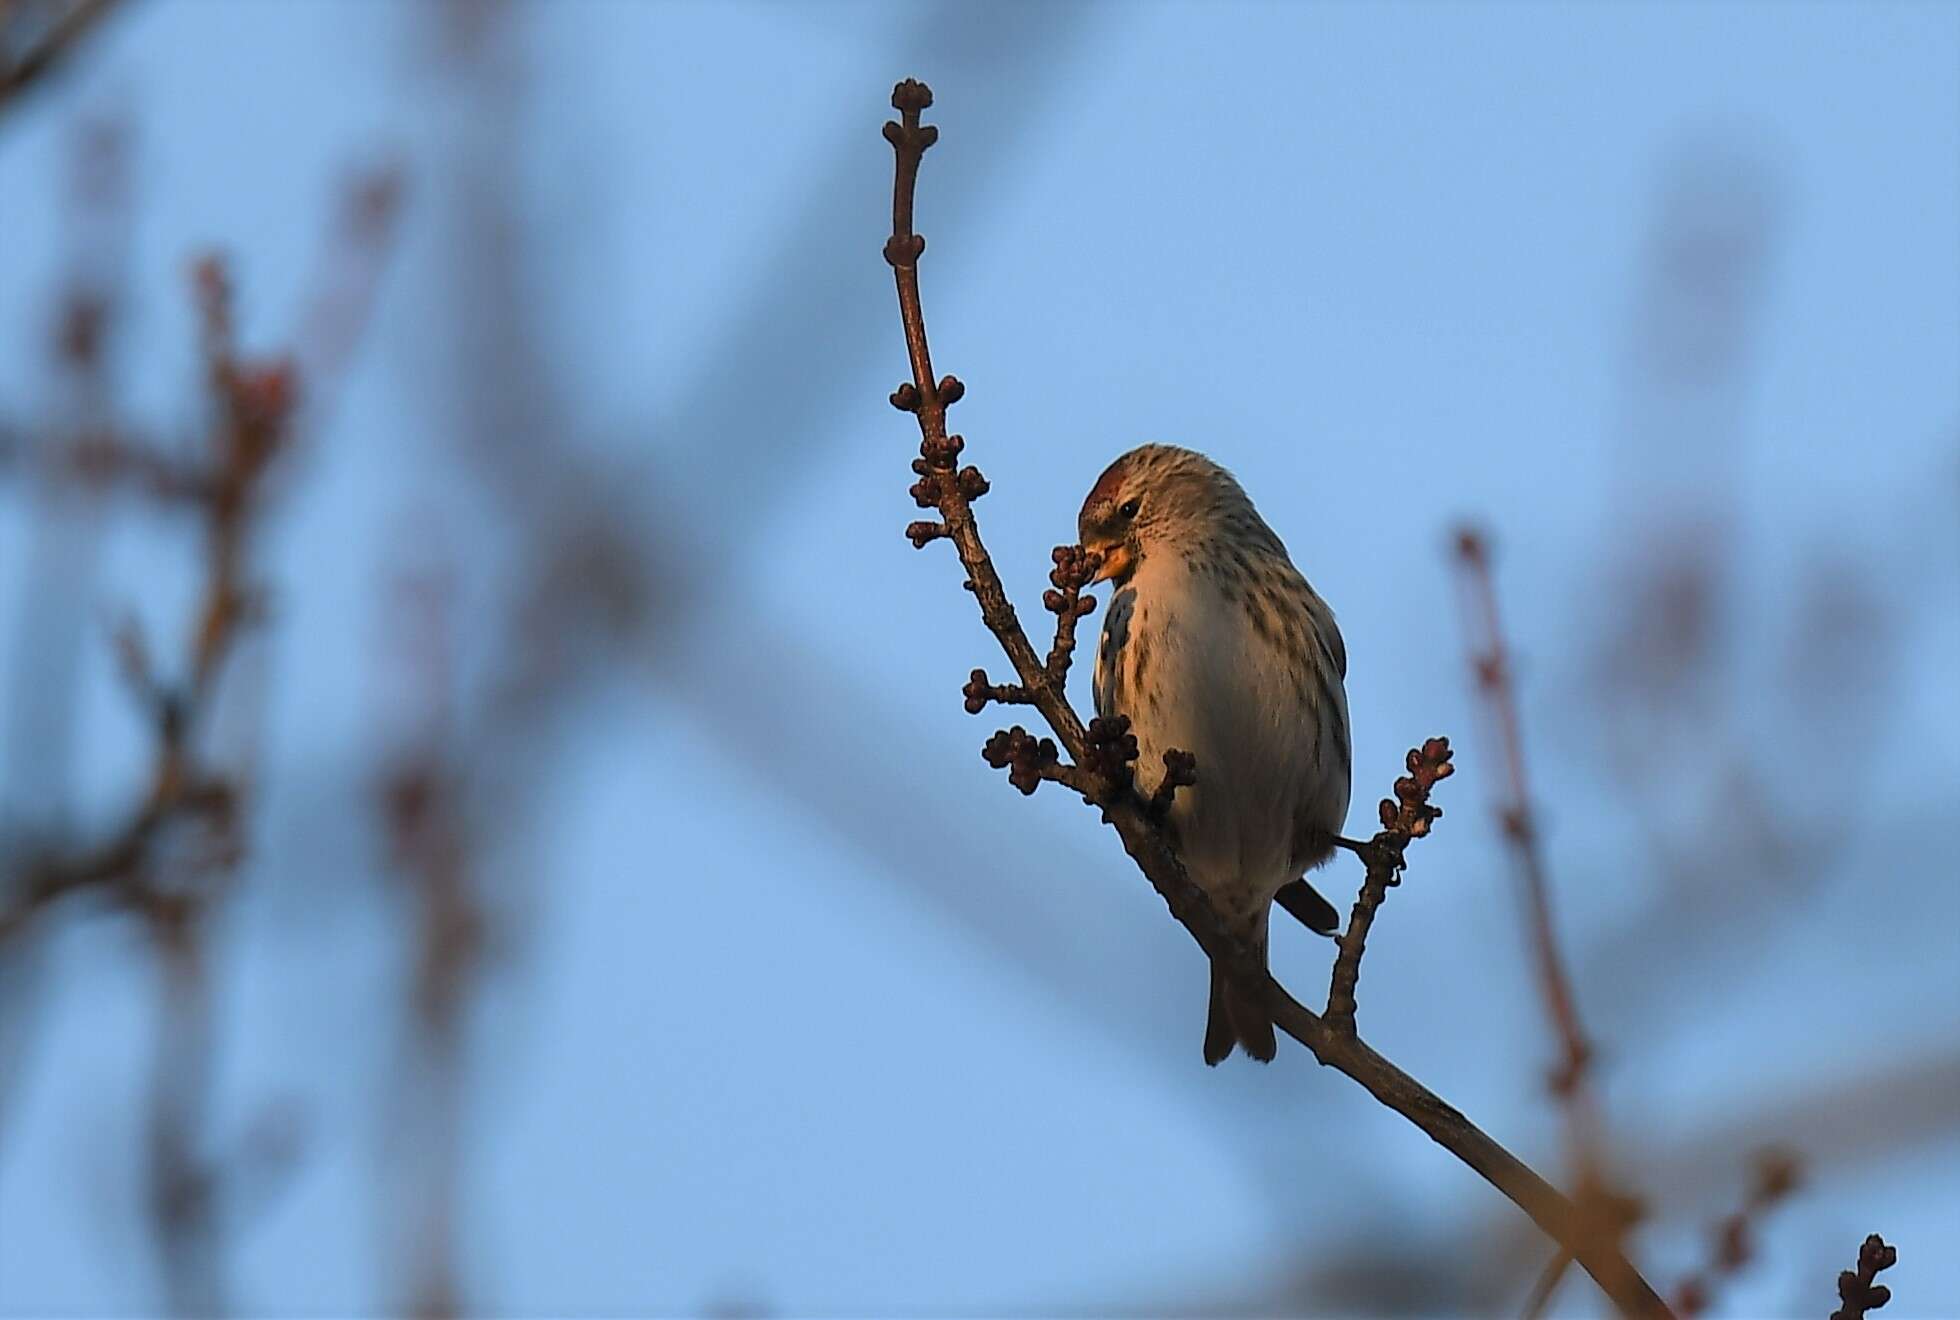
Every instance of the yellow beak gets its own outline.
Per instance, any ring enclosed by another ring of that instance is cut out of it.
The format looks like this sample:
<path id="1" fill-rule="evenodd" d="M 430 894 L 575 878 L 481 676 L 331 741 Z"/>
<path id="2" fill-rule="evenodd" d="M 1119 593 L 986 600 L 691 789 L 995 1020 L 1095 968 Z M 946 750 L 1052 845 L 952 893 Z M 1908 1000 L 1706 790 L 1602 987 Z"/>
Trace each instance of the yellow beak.
<path id="1" fill-rule="evenodd" d="M 1101 552 L 1101 561 L 1090 581 L 1094 584 L 1120 577 L 1127 573 L 1133 562 L 1133 553 L 1126 544 L 1119 542 Z"/>

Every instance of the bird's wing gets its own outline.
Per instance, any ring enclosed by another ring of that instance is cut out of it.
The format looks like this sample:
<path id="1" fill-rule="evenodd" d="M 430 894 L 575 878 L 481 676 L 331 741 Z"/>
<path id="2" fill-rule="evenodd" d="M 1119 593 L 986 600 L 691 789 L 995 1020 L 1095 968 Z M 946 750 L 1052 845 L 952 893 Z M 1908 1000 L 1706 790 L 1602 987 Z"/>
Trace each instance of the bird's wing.
<path id="1" fill-rule="evenodd" d="M 1121 655 L 1129 639 L 1130 625 L 1136 594 L 1133 586 L 1114 593 L 1105 617 L 1095 662 L 1093 678 L 1094 703 L 1097 714 L 1106 718 L 1121 711 Z"/>
<path id="2" fill-rule="evenodd" d="M 1331 610 L 1315 593 L 1312 598 L 1315 607 L 1309 611 L 1318 641 L 1340 678 L 1345 679 L 1347 668 L 1347 656 L 1343 639 Z"/>

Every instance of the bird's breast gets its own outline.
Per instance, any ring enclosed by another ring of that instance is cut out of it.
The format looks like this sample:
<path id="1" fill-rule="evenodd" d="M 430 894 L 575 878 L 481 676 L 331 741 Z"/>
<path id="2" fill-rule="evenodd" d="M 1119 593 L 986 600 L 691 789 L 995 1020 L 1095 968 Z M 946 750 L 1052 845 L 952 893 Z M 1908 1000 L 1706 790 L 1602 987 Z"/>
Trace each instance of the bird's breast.
<path id="1" fill-rule="evenodd" d="M 1310 612 L 1289 593 L 1278 589 L 1224 588 L 1195 574 L 1140 576 L 1112 598 L 1096 656 L 1095 693 L 1098 714 L 1128 716 L 1139 744 L 1138 787 L 1152 792 L 1163 774 L 1163 753 L 1176 747 L 1197 757 L 1197 785 L 1178 794 L 1171 818 L 1188 861 L 1196 872 L 1260 874 L 1259 888 L 1271 889 L 1295 877 L 1302 820 L 1331 833 L 1343 824 L 1348 798 L 1347 715 L 1341 680 Z"/>

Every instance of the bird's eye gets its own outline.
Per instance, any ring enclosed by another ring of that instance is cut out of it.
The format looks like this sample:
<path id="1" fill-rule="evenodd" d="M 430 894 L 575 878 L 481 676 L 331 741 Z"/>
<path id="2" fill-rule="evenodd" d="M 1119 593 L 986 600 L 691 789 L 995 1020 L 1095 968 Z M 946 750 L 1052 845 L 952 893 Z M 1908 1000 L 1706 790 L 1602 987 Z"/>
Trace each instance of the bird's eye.
<path id="1" fill-rule="evenodd" d="M 1119 509 L 1119 513 L 1125 518 L 1134 518 L 1139 511 L 1140 501 L 1136 498 L 1131 498 L 1123 503 Z"/>

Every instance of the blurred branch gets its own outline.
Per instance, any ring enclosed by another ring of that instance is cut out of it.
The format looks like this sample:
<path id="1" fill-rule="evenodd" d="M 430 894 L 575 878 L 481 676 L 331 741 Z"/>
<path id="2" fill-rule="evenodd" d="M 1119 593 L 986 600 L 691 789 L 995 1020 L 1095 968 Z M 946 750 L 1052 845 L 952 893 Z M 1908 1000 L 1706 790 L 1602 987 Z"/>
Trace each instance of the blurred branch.
<path id="1" fill-rule="evenodd" d="M 153 727 L 156 750 L 148 790 L 125 819 L 103 842 L 82 850 L 36 856 L 23 867 L 25 878 L 0 913 L 0 941 L 59 899 L 86 889 L 105 888 L 120 903 L 147 911 L 169 905 L 169 897 L 149 888 L 151 852 L 168 827 L 180 821 L 201 821 L 222 834 L 231 831 L 237 787 L 202 767 L 193 750 L 225 659 L 257 601 L 246 563 L 247 543 L 267 467 L 286 444 L 295 391 L 292 370 L 282 362 L 248 364 L 237 359 L 231 339 L 230 282 L 220 261 L 200 261 L 195 279 L 203 335 L 207 386 L 214 413 L 212 452 L 199 484 L 205 529 L 205 559 L 201 595 L 194 607 L 189 641 L 178 679 L 169 682 L 154 674 L 136 633 L 124 634 L 124 673 Z"/>
<path id="2" fill-rule="evenodd" d="M 907 79 L 892 94 L 902 119 L 884 126 L 896 156 L 892 232 L 884 253 L 894 272 L 913 380 L 893 395 L 893 404 L 916 414 L 922 436 L 915 500 L 935 505 L 942 519 L 907 528 L 915 546 L 943 537 L 953 541 L 987 626 L 1002 646 L 1029 696 L 1073 761 L 1062 765 L 1055 744 L 1014 728 L 990 742 L 990 757 L 1011 765 L 1016 786 L 1028 793 L 1045 778 L 1065 783 L 1093 801 L 1181 924 L 1239 987 L 1266 1000 L 1277 1026 L 1305 1044 L 1321 1062 L 1347 1074 L 1498 1187 L 1555 1239 L 1567 1244 L 1624 1313 L 1668 1315 L 1666 1305 L 1625 1258 L 1607 1244 L 1574 1232 L 1578 1208 L 1461 1115 L 1362 1043 L 1297 1003 L 1229 933 L 1184 869 L 1127 781 L 1110 773 L 1108 721 L 1094 741 L 1066 699 L 1062 686 L 1028 641 L 978 533 L 970 503 L 987 489 L 977 469 L 956 467 L 964 441 L 946 433 L 945 407 L 964 391 L 953 377 L 935 381 L 924 325 L 916 263 L 926 243 L 912 228 L 913 194 L 922 155 L 937 139 L 937 130 L 919 122 L 932 97 L 925 85 Z"/>
<path id="3" fill-rule="evenodd" d="M 150 925 L 163 976 L 160 1019 L 153 1063 L 147 1130 L 147 1197 L 152 1233 L 171 1314 L 184 1317 L 216 1317 L 225 1311 L 221 1258 L 220 1197 L 222 1172 L 205 1149 L 206 1127 L 213 1077 L 213 1012 L 200 904 L 186 901 L 153 908 Z"/>
<path id="4" fill-rule="evenodd" d="M 472 849 L 461 803 L 462 769 L 450 754 L 448 732 L 455 677 L 447 607 L 452 594 L 448 572 L 403 573 L 394 600 L 408 674 L 409 708 L 404 714 L 411 738 L 378 775 L 377 794 L 394 867 L 413 899 L 415 968 L 408 982 L 409 1057 L 403 1132 L 413 1176 L 410 1211 L 415 1220 L 407 1237 L 410 1315 L 436 1320 L 461 1313 L 461 1285 L 455 1247 L 460 1188 L 467 1012 L 483 961 L 487 918 L 474 890 Z"/>
<path id="5" fill-rule="evenodd" d="M 10 957 L 36 919 L 66 897 L 92 893 L 141 917 L 160 967 L 159 1017 L 146 1120 L 144 1175 L 149 1228 L 169 1308 L 178 1315 L 211 1316 L 224 1311 L 223 1242 L 237 1211 L 276 1190 L 290 1170 L 292 1142 L 264 1123 L 233 1151 L 216 1149 L 209 1128 L 215 1061 L 209 937 L 217 902 L 228 893 L 243 854 L 243 814 L 254 776 L 251 737 L 257 688 L 239 668 L 244 641 L 263 618 L 263 591 L 254 571 L 255 538 L 268 503 L 274 465 L 294 446 L 298 372 L 287 359 L 244 357 L 235 342 L 231 278 L 223 260 L 207 256 L 193 270 L 207 424 L 201 452 L 167 458 L 124 438 L 113 424 L 103 348 L 114 300 L 107 284 L 78 281 L 64 305 L 56 356 L 81 383 L 80 421 L 70 442 L 52 454 L 43 446 L 31 475 L 50 506 L 74 487 L 87 496 L 115 482 L 197 518 L 202 538 L 198 583 L 174 663 L 159 668 L 134 615 L 115 631 L 117 667 L 155 744 L 146 787 L 120 821 L 92 843 L 0 838 L 10 883 L 0 895 L 0 945 Z M 120 200 L 119 140 L 102 139 L 89 154 L 82 193 L 94 203 Z M 38 577 L 80 603 L 86 599 L 72 566 L 55 557 Z M 371 281 L 343 303 L 358 325 Z M 48 619 L 30 618 L 29 637 L 45 647 Z M 370 235 L 361 255 L 376 260 L 385 234 Z"/>
<path id="6" fill-rule="evenodd" d="M 1504 769 L 1505 795 L 1496 810 L 1523 895 L 1540 996 L 1562 1056 L 1549 1083 L 1563 1113 L 1579 1218 L 1572 1231 L 1617 1254 L 1639 1211 L 1638 1203 L 1610 1183 L 1603 1158 L 1603 1122 L 1588 1076 L 1592 1052 L 1582 1026 L 1551 912 L 1550 888 L 1527 783 L 1521 725 L 1485 538 L 1476 529 L 1464 528 L 1455 537 L 1470 658 L 1482 704 L 1499 747 Z M 1548 1263 L 1525 1306 L 1525 1317 L 1537 1316 L 1548 1305 L 1572 1257 L 1563 1249 Z"/>
<path id="7" fill-rule="evenodd" d="M 0 111 L 64 63 L 116 5 L 118 0 L 0 0 Z"/>
<path id="8" fill-rule="evenodd" d="M 1481 533 L 1465 528 L 1456 536 L 1456 552 L 1461 571 L 1472 669 L 1502 756 L 1507 794 L 1496 806 L 1502 833 L 1510 848 L 1525 900 L 1540 992 L 1562 1053 L 1551 1083 L 1553 1091 L 1573 1109 L 1575 1121 L 1592 1124 L 1587 1072 L 1592 1052 L 1581 1025 L 1571 984 L 1560 952 L 1550 906 L 1550 890 L 1526 781 L 1519 714 L 1500 622 L 1487 545 Z"/>
<path id="9" fill-rule="evenodd" d="M 1711 1234 L 1710 1255 L 1704 1266 L 1678 1283 L 1674 1299 L 1677 1313 L 1685 1319 L 1705 1312 L 1717 1284 L 1739 1273 L 1754 1256 L 1754 1234 L 1765 1215 L 1797 1189 L 1801 1174 L 1795 1158 L 1786 1152 L 1771 1149 L 1758 1156 L 1751 1188 L 1741 1207 L 1720 1219 Z"/>
<path id="10" fill-rule="evenodd" d="M 52 399 L 38 405 L 40 436 L 30 450 L 24 435 L 0 441 L 0 464 L 20 453 L 36 460 L 19 478 L 29 497 L 29 543 L 9 647 L 4 733 L 5 788 L 0 810 L 0 912 L 16 902 L 20 865 L 31 862 L 72 827 L 74 764 L 84 648 L 92 639 L 89 609 L 102 556 L 101 503 L 89 488 L 51 479 L 46 463 L 66 463 L 114 426 L 114 352 L 127 299 L 128 252 L 132 225 L 128 125 L 118 117 L 85 120 L 75 133 L 62 227 L 63 256 L 48 344 Z M 0 1142 L 46 996 L 44 941 L 0 936 Z"/>

